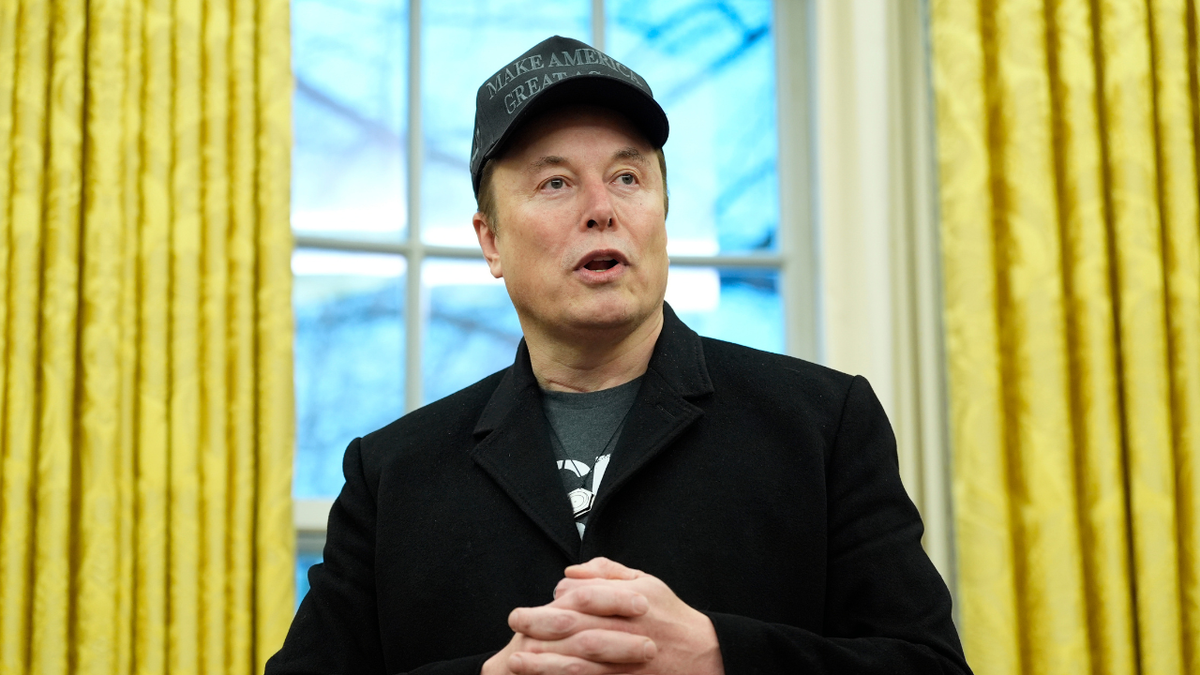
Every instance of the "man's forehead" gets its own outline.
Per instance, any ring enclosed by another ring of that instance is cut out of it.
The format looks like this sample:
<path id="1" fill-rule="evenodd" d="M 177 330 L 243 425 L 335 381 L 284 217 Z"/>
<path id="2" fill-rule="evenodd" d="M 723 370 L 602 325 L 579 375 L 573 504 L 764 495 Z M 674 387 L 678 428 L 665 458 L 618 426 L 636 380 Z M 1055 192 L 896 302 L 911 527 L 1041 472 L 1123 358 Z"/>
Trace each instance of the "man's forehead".
<path id="1" fill-rule="evenodd" d="M 529 169 L 536 170 L 551 166 L 571 165 L 571 158 L 567 156 L 551 154 L 532 158 L 527 165 Z M 645 154 L 632 145 L 617 149 L 610 156 L 611 161 L 630 161 L 644 164 L 648 164 Z"/>

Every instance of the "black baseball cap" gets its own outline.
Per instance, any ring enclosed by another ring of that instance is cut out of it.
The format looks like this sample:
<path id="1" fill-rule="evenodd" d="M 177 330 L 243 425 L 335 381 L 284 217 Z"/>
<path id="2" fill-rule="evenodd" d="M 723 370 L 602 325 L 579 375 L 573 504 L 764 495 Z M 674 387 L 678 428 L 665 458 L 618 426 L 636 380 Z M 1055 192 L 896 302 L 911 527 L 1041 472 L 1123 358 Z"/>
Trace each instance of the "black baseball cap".
<path id="1" fill-rule="evenodd" d="M 474 134 L 470 162 L 474 192 L 478 198 L 482 169 L 487 160 L 498 156 L 523 123 L 538 113 L 553 107 L 572 104 L 588 104 L 611 108 L 625 115 L 655 148 L 661 148 L 667 139 L 669 129 L 666 114 L 656 101 L 647 82 L 631 69 L 600 51 L 576 39 L 554 36 L 541 42 L 495 73 L 478 89 Z"/>

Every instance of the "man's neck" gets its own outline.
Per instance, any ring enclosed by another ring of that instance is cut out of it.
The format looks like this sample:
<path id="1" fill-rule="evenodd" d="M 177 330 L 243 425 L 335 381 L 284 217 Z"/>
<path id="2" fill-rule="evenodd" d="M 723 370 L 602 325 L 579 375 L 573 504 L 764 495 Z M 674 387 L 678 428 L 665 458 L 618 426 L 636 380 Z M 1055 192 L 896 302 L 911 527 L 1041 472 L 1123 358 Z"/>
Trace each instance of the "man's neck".
<path id="1" fill-rule="evenodd" d="M 663 327 L 663 315 L 661 307 L 632 331 L 624 335 L 610 336 L 606 339 L 576 340 L 526 333 L 526 342 L 529 350 L 532 368 L 540 386 L 548 390 L 572 392 L 589 392 L 615 387 L 635 379 L 645 373 L 655 345 Z"/>

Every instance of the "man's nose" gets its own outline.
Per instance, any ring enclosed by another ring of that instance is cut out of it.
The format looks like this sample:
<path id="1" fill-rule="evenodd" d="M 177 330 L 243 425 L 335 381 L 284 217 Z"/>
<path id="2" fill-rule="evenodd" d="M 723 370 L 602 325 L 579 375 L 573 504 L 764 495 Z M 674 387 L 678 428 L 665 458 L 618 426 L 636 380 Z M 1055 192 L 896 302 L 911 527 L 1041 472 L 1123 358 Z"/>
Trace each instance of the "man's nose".
<path id="1" fill-rule="evenodd" d="M 610 228 L 615 225 L 613 208 L 607 186 L 601 181 L 589 182 L 585 190 L 586 202 L 582 220 L 586 223 L 587 229 L 599 229 Z"/>

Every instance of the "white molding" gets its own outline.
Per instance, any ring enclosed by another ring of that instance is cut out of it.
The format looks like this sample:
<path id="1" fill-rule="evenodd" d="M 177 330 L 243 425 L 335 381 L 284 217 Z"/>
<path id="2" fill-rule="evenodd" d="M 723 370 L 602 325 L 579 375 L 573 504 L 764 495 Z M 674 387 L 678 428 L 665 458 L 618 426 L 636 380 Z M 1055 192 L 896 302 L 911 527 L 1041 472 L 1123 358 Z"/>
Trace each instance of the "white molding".
<path id="1" fill-rule="evenodd" d="M 871 382 L 896 431 L 902 480 L 926 522 L 925 548 L 949 585 L 954 588 L 953 542 L 947 468 L 949 453 L 945 428 L 945 374 L 941 339 L 940 260 L 936 213 L 936 179 L 923 2 L 919 0 L 816 0 L 817 98 L 818 238 L 821 260 L 821 361 L 836 369 L 865 375 Z"/>
<path id="2" fill-rule="evenodd" d="M 421 283 L 425 251 L 421 236 L 421 178 L 424 166 L 421 91 L 421 0 L 409 0 L 407 116 L 407 149 L 406 190 L 408 242 L 404 316 L 405 336 L 405 409 L 412 412 L 423 404 L 423 383 L 422 354 L 426 306 L 424 302 Z"/>
<path id="3" fill-rule="evenodd" d="M 915 499 L 926 523 L 925 548 L 949 585 L 954 588 L 955 574 L 948 462 L 949 456 L 941 303 L 940 246 L 936 206 L 937 184 L 931 85 L 929 74 L 927 27 L 922 0 L 901 0 L 893 5 L 889 22 L 889 49 L 893 66 L 890 91 L 897 112 L 892 121 L 892 177 L 894 218 L 899 232 L 892 252 L 898 274 L 894 285 L 896 336 L 897 389 L 898 423 L 905 425 L 905 482 L 915 487 Z"/>
<path id="4" fill-rule="evenodd" d="M 389 242 L 373 240 L 357 240 L 297 235 L 294 239 L 294 249 L 331 250 L 362 253 L 378 253 L 413 257 L 413 249 L 410 242 Z M 738 255 L 671 255 L 669 261 L 671 266 L 735 268 L 756 268 L 779 269 L 785 267 L 785 259 L 781 255 L 766 253 L 750 253 Z M 484 260 L 479 248 L 423 245 L 421 249 L 422 259 L 433 258 L 467 260 Z"/>
<path id="5" fill-rule="evenodd" d="M 327 525 L 328 515 L 335 499 L 293 499 L 293 517 L 295 529 L 299 532 L 325 532 Z"/>
<path id="6" fill-rule="evenodd" d="M 819 261 L 815 251 L 812 131 L 814 98 L 812 88 L 812 0 L 783 0 L 775 2 L 773 16 L 776 57 L 777 130 L 779 141 L 778 169 L 779 193 L 779 242 L 784 264 L 781 269 L 781 295 L 785 308 L 787 350 L 790 355 L 814 361 L 819 359 L 818 300 Z"/>
<path id="7" fill-rule="evenodd" d="M 878 0 L 816 0 L 817 101 L 816 112 L 818 246 L 821 259 L 820 288 L 821 361 L 835 369 L 867 376 L 888 413 L 893 411 L 894 376 L 890 351 L 892 326 L 890 292 L 891 284 L 888 143 L 889 100 L 887 94 L 886 5 Z"/>
<path id="8" fill-rule="evenodd" d="M 592 0 L 591 5 L 591 35 L 592 47 L 600 51 L 605 51 L 606 33 L 606 23 L 605 0 Z"/>

